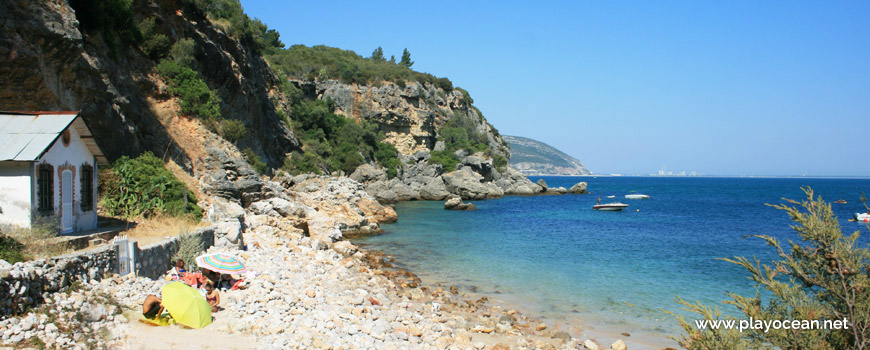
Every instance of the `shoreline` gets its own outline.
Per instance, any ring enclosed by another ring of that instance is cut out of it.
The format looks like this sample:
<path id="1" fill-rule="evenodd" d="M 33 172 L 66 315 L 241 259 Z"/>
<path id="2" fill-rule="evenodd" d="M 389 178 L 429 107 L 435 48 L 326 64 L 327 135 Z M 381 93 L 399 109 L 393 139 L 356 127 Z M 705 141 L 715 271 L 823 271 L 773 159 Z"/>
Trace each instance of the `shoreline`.
<path id="1" fill-rule="evenodd" d="M 394 265 L 386 268 L 397 270 L 399 275 L 412 275 L 412 278 L 419 281 L 421 287 L 438 288 L 446 289 L 455 287 L 463 298 L 470 300 L 478 300 L 482 298 L 487 300 L 485 307 L 492 309 L 506 311 L 513 310 L 522 315 L 533 324 L 546 324 L 548 329 L 555 333 L 566 332 L 580 344 L 589 339 L 594 340 L 605 348 L 609 348 L 609 344 L 619 340 L 625 343 L 629 349 L 672 349 L 679 348 L 677 342 L 671 339 L 666 335 L 620 328 L 613 324 L 604 324 L 602 319 L 597 319 L 583 312 L 575 311 L 576 316 L 567 318 L 568 312 L 561 312 L 567 317 L 556 317 L 548 316 L 536 308 L 523 305 L 519 295 L 511 298 L 509 293 L 468 290 L 468 287 L 478 289 L 473 285 L 451 284 L 446 281 L 430 277 L 421 278 L 393 256 L 379 250 L 370 248 L 370 244 L 353 242 L 364 252 L 379 254 L 391 260 L 387 265 Z"/>

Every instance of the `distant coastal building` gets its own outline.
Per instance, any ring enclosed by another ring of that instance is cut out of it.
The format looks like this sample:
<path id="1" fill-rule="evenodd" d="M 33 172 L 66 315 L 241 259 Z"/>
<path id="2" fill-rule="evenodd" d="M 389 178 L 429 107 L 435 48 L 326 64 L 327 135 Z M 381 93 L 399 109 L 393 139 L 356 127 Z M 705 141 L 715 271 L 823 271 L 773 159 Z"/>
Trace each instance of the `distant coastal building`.
<path id="1" fill-rule="evenodd" d="M 39 217 L 52 217 L 59 221 L 61 232 L 65 233 L 93 229 L 97 227 L 96 203 L 97 199 L 97 166 L 107 163 L 105 156 L 96 143 L 90 130 L 77 112 L 44 112 L 0 112 L 0 211 L 0 224 L 28 227 Z"/>

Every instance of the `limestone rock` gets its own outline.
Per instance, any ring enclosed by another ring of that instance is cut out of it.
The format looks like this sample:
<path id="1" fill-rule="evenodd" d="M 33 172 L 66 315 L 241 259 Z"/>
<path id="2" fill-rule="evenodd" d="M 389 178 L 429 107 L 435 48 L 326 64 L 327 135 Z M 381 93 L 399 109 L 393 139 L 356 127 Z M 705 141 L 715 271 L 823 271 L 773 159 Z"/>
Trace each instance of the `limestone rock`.
<path id="1" fill-rule="evenodd" d="M 540 186 L 545 190 L 549 187 L 544 179 L 539 179 L 536 183 Z"/>
<path id="2" fill-rule="evenodd" d="M 364 164 L 357 167 L 357 168 L 349 177 L 357 182 L 365 184 L 378 181 L 383 181 L 387 180 L 387 175 L 382 168 L 379 168 L 368 164 Z"/>
<path id="3" fill-rule="evenodd" d="M 620 339 L 617 340 L 611 344 L 611 349 L 614 350 L 627 350 L 627 347 L 625 343 Z"/>
<path id="4" fill-rule="evenodd" d="M 585 182 L 578 182 L 578 183 L 574 185 L 568 190 L 570 193 L 577 194 L 584 194 L 588 193 L 587 189 L 587 183 Z"/>

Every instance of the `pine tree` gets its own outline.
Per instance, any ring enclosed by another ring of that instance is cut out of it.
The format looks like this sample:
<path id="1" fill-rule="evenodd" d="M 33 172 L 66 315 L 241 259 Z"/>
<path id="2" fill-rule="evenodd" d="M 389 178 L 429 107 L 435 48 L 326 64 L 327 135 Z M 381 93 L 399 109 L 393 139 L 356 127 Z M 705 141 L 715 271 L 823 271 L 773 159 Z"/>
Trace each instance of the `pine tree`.
<path id="1" fill-rule="evenodd" d="M 384 53 L 382 47 L 379 46 L 379 47 L 374 50 L 371 57 L 373 61 L 385 61 Z"/>
<path id="2" fill-rule="evenodd" d="M 391 55 L 391 57 L 389 61 L 390 63 L 395 64 L 396 64 L 396 60 L 395 55 Z"/>
<path id="3" fill-rule="evenodd" d="M 812 188 L 803 188 L 807 198 L 804 202 L 785 199 L 791 205 L 771 205 L 777 209 L 784 210 L 795 223 L 793 227 L 801 241 L 790 241 L 785 249 L 777 238 L 766 235 L 751 236 L 763 239 L 766 244 L 774 248 L 780 259 L 769 265 L 743 257 L 723 260 L 745 267 L 750 274 L 749 278 L 761 288 L 768 290 L 769 300 L 763 301 L 760 293 L 750 297 L 729 293 L 730 299 L 726 303 L 736 306 L 743 316 L 721 318 L 718 308 L 711 308 L 698 302 L 690 303 L 678 298 L 677 302 L 683 305 L 683 309 L 700 315 L 704 320 L 733 320 L 738 324 L 749 319 L 773 322 L 777 320 L 817 321 L 822 325 L 826 320 L 842 322 L 845 318 L 848 329 L 752 329 L 737 330 L 720 328 L 699 330 L 695 322 L 689 322 L 682 316 L 676 316 L 685 333 L 677 341 L 686 349 L 866 349 L 870 347 L 870 250 L 857 242 L 859 235 L 858 231 L 847 237 L 843 233 L 838 221 L 829 204 L 814 196 Z"/>
<path id="4" fill-rule="evenodd" d="M 406 67 L 406 68 L 410 68 L 412 67 L 414 63 L 411 59 L 410 53 L 406 47 L 403 52 L 400 64 Z"/>

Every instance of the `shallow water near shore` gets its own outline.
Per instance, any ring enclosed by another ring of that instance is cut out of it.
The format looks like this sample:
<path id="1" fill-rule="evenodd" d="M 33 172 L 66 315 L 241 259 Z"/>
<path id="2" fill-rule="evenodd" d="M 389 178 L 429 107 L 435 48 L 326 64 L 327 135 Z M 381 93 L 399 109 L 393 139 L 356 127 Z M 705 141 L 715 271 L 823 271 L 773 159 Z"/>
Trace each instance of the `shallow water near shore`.
<path id="1" fill-rule="evenodd" d="M 576 333 L 581 330 L 610 334 L 631 333 L 633 339 L 658 346 L 674 343 L 666 338 L 680 333 L 676 320 L 661 310 L 679 311 L 674 296 L 718 305 L 727 313 L 734 313 L 735 309 L 721 305 L 728 291 L 751 296 L 756 290 L 741 267 L 716 259 L 737 256 L 755 256 L 765 262 L 775 258 L 773 251 L 759 239 L 741 237 L 751 234 L 769 234 L 784 240 L 796 238 L 786 214 L 764 203 L 782 203 L 781 197 L 804 200 L 800 186 L 810 186 L 827 201 L 845 199 L 848 204 L 832 204 L 846 235 L 860 229 L 862 245 L 868 243 L 867 226 L 847 221 L 853 213 L 866 210 L 858 200 L 862 192 L 870 193 L 870 179 L 741 178 L 567 177 L 543 177 L 549 185 L 569 187 L 579 181 L 588 181 L 590 194 L 528 197 L 512 196 L 494 200 L 474 201 L 479 210 L 462 212 L 443 210 L 442 202 L 404 202 L 397 205 L 399 222 L 383 226 L 386 234 L 354 240 L 394 256 L 397 265 L 414 271 L 427 283 L 458 286 L 466 291 L 487 295 Z M 600 196 L 602 203 L 618 201 L 631 205 L 622 212 L 596 212 L 591 209 Z M 651 196 L 649 200 L 628 200 L 623 196 L 634 191 Z"/>

